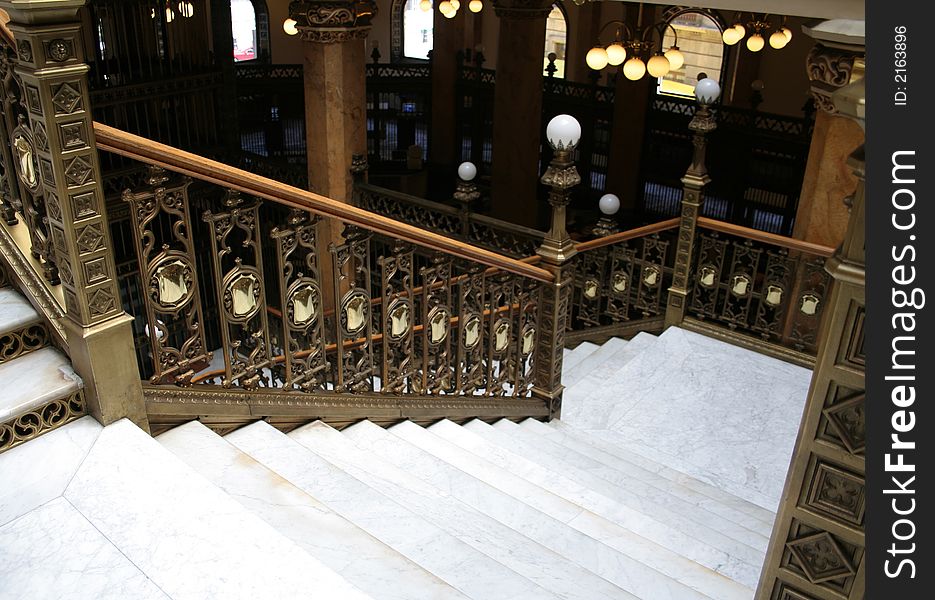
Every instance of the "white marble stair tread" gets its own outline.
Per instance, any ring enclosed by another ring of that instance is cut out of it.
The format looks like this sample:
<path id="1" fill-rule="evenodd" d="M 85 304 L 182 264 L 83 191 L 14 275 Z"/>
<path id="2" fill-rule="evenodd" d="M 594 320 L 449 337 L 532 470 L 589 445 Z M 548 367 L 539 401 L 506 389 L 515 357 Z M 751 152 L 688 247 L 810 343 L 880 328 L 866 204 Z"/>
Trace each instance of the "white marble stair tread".
<path id="1" fill-rule="evenodd" d="M 124 419 L 105 427 L 64 492 L 64 497 L 166 594 L 176 600 L 214 598 L 237 599 L 308 597 L 362 599 L 368 597 L 202 477 L 128 420 Z"/>
<path id="2" fill-rule="evenodd" d="M 573 419 L 569 412 L 563 418 L 572 425 L 585 429 L 610 430 L 618 433 L 627 446 L 651 448 L 653 459 L 770 509 L 779 503 L 811 378 L 811 371 L 764 355 L 695 333 L 671 327 L 653 345 L 618 372 L 617 382 L 638 381 L 639 385 L 626 385 L 626 393 L 619 393 L 620 385 L 608 385 L 588 398 L 589 410 Z"/>
<path id="3" fill-rule="evenodd" d="M 9 522 L 62 495 L 67 485 L 90 450 L 103 428 L 92 416 L 85 416 L 0 454 L 0 482 L 15 482 L 15 485 L 0 485 L 0 526 Z"/>
<path id="4" fill-rule="evenodd" d="M 579 567 L 507 525 L 491 517 L 448 491 L 435 486 L 415 475 L 434 468 L 430 461 L 424 461 L 412 468 L 401 468 L 387 458 L 388 452 L 358 446 L 351 438 L 320 422 L 316 422 L 293 431 L 289 436 L 387 496 L 404 505 L 478 550 L 523 576 L 542 588 L 539 596 L 576 600 L 633 598 L 611 584 Z M 354 427 L 380 427 L 365 421 Z"/>
<path id="5" fill-rule="evenodd" d="M 577 414 L 590 410 L 589 398 L 607 389 L 609 385 L 614 384 L 619 390 L 632 382 L 617 377 L 617 373 L 631 361 L 655 342 L 658 338 L 648 333 L 640 332 L 623 347 L 599 362 L 583 365 L 583 370 L 567 380 L 563 377 L 566 387 L 563 397 L 563 412 L 570 421 L 575 419 Z"/>
<path id="6" fill-rule="evenodd" d="M 542 463 L 567 465 L 567 474 L 592 489 L 605 491 L 611 497 L 627 503 L 635 498 L 639 505 L 656 511 L 666 521 L 684 530 L 679 524 L 679 518 L 686 517 L 754 549 L 765 552 L 768 546 L 770 530 L 760 531 L 695 503 L 686 501 L 679 497 L 635 479 L 577 450 L 561 444 L 542 432 L 551 430 L 548 426 L 538 421 L 517 425 L 509 421 L 498 423 L 495 427 L 526 444 L 537 449 L 537 455 L 532 459 Z"/>
<path id="7" fill-rule="evenodd" d="M 619 338 L 610 338 L 610 339 L 568 371 L 563 371 L 562 378 L 562 382 L 565 387 L 570 387 L 585 376 L 595 367 L 627 346 L 627 341 Z"/>
<path id="8" fill-rule="evenodd" d="M 698 565 L 700 573 L 693 573 L 694 579 L 685 580 L 687 585 L 714 598 L 746 598 L 751 591 L 746 588 L 755 586 L 759 571 L 759 564 L 752 564 L 709 543 L 691 536 L 645 510 L 637 510 L 615 500 L 606 493 L 597 492 L 567 477 L 558 465 L 544 466 L 511 449 L 515 447 L 498 430 L 478 431 L 472 427 L 472 422 L 463 427 L 458 427 L 449 421 L 441 421 L 429 429 L 458 446 L 460 450 L 485 457 L 495 468 L 511 474 L 531 486 L 543 489 L 563 501 L 587 511 L 602 522 L 611 524 L 615 532 L 624 531 L 643 544 L 623 544 L 613 537 L 609 545 L 634 556 L 647 544 L 656 549 L 651 555 L 639 556 L 642 562 L 678 580 L 682 580 L 686 564 Z"/>
<path id="9" fill-rule="evenodd" d="M 739 594 L 724 591 L 740 588 L 735 582 L 552 493 L 455 444 L 444 437 L 409 422 L 403 422 L 389 429 L 393 434 L 448 464 L 449 468 L 438 476 L 448 478 L 452 485 L 451 491 L 460 495 L 485 512 L 521 528 L 523 533 L 550 547 L 567 558 L 642 598 L 724 598 L 749 600 L 749 589 Z M 537 523 L 525 527 L 518 519 L 528 516 L 531 508 L 572 529 L 561 530 L 540 517 Z M 393 460 L 404 460 L 405 452 L 397 447 Z M 419 459 L 402 466 L 416 472 Z M 706 588 L 719 590 L 713 595 L 705 594 L 698 590 Z M 442 477 L 437 485 L 445 485 Z"/>
<path id="10" fill-rule="evenodd" d="M 0 386 L 4 390 L 0 397 L 0 421 L 4 421 L 39 407 L 50 401 L 68 396 L 82 386 L 81 379 L 74 371 L 68 358 L 58 350 L 49 346 L 21 356 L 14 360 L 0 364 Z"/>
<path id="11" fill-rule="evenodd" d="M 631 480 L 636 479 L 668 492 L 686 501 L 703 507 L 724 517 L 732 519 L 755 531 L 767 536 L 771 534 L 775 514 L 761 507 L 680 472 L 611 444 L 591 432 L 580 430 L 558 419 L 545 424 L 533 419 L 528 419 L 520 424 L 552 439 L 564 446 L 584 454 L 620 472 Z"/>
<path id="12" fill-rule="evenodd" d="M 465 598 L 462 594 L 357 527 L 275 473 L 239 450 L 198 421 L 192 421 L 156 437 L 161 444 L 245 507 L 358 588 L 376 598 L 388 600 L 435 600 Z"/>
<path id="13" fill-rule="evenodd" d="M 536 483 L 570 499 L 609 519 L 619 522 L 623 519 L 640 534 L 712 568 L 717 568 L 718 562 L 711 550 L 718 550 L 756 570 L 761 565 L 768 543 L 768 539 L 714 514 L 698 510 L 693 506 L 665 493 L 625 477 L 613 482 L 596 474 L 610 478 L 617 475 L 613 470 L 585 456 L 564 448 L 509 421 L 489 425 L 480 421 L 471 421 L 464 428 L 512 451 L 505 459 L 506 467 L 513 470 L 524 467 L 523 475 Z M 738 579 L 749 585 L 749 579 Z"/>
<path id="14" fill-rule="evenodd" d="M 597 350 L 600 346 L 590 342 L 583 342 L 573 349 L 565 351 L 563 362 L 563 372 L 571 370 L 589 355 Z"/>
<path id="15" fill-rule="evenodd" d="M 28 598 L 32 600 L 43 600 L 56 598 L 74 600 L 167 600 L 168 596 L 64 498 L 59 497 L 0 527 L 0 598 Z"/>
<path id="16" fill-rule="evenodd" d="M 268 424 L 260 421 L 224 436 L 231 443 L 362 529 L 468 596 L 477 600 L 517 600 L 536 597 L 529 594 L 530 588 L 537 589 L 531 582 L 481 553 L 330 463 Z"/>
<path id="17" fill-rule="evenodd" d="M 13 331 L 21 328 L 31 323 L 41 321 L 37 312 L 27 300 L 18 292 L 11 287 L 0 288 L 0 334 Z"/>

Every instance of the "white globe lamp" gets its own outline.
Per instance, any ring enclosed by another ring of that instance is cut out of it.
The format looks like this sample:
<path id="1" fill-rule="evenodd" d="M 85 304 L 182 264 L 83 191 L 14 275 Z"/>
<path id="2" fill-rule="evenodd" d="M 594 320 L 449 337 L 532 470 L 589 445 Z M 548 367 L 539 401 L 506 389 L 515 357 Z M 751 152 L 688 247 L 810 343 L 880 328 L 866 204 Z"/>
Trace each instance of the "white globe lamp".
<path id="1" fill-rule="evenodd" d="M 546 136 L 553 149 L 560 150 L 569 150 L 575 147 L 579 142 L 581 135 L 581 127 L 579 122 L 572 116 L 565 114 L 561 114 L 551 119 L 547 126 L 546 132 Z"/>
<path id="2" fill-rule="evenodd" d="M 472 181 L 476 177 L 477 173 L 477 169 L 475 165 L 471 162 L 464 162 L 459 165 L 457 172 L 460 179 L 466 182 Z"/>

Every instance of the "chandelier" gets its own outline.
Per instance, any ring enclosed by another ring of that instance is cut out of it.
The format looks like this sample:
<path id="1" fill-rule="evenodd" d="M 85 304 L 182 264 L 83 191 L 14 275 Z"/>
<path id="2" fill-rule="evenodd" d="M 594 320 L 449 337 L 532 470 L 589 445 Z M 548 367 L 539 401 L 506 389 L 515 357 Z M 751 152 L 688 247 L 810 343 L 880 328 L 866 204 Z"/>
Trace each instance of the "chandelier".
<path id="1" fill-rule="evenodd" d="M 679 69 L 684 63 L 684 57 L 679 49 L 677 32 L 666 20 L 641 29 L 643 6 L 641 2 L 635 33 L 624 21 L 614 20 L 607 23 L 599 30 L 597 44 L 586 54 L 586 62 L 591 69 L 598 71 L 606 67 L 623 65 L 623 74 L 627 79 L 635 81 L 641 79 L 646 73 L 655 78 L 663 77 L 671 70 Z M 600 40 L 602 35 L 611 25 L 616 27 L 613 41 L 605 47 Z M 664 35 L 667 29 L 671 29 L 674 37 L 674 45 L 662 52 Z M 652 37 L 654 32 L 658 38 L 658 51 Z"/>
<path id="2" fill-rule="evenodd" d="M 439 10 L 446 18 L 451 19 L 457 14 L 461 6 L 460 0 L 442 0 L 438 5 Z M 482 0 L 471 0 L 468 3 L 468 9 L 473 13 L 479 13 L 484 7 Z M 432 9 L 433 5 L 432 0 L 421 0 L 419 6 L 422 11 L 427 12 Z"/>
<path id="3" fill-rule="evenodd" d="M 753 33 L 747 38 L 746 45 L 751 52 L 758 52 L 764 48 L 766 44 L 765 35 L 772 27 L 768 20 L 771 15 L 765 14 L 761 17 L 751 12 L 750 18 L 745 27 L 742 22 L 744 13 L 738 13 L 734 20 L 734 25 L 725 29 L 722 35 L 723 42 L 728 45 L 735 45 L 743 39 L 749 29 Z M 792 32 L 786 25 L 786 18 L 782 17 L 779 28 L 769 36 L 769 45 L 775 49 L 782 49 L 792 40 Z"/>

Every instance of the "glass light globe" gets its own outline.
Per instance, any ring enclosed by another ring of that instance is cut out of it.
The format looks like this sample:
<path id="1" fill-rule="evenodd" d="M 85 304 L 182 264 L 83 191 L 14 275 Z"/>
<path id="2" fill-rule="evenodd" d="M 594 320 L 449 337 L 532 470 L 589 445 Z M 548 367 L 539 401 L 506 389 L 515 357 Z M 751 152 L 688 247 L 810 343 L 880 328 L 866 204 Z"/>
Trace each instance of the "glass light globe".
<path id="1" fill-rule="evenodd" d="M 626 50 L 619 42 L 615 42 L 607 47 L 606 51 L 608 64 L 615 66 L 622 64 L 626 58 Z"/>
<path id="2" fill-rule="evenodd" d="M 668 59 L 662 54 L 656 54 L 650 58 L 646 66 L 646 69 L 652 77 L 658 78 L 666 75 L 670 69 L 670 64 Z"/>
<path id="3" fill-rule="evenodd" d="M 468 6 L 470 11 L 474 13 L 480 13 L 483 8 L 483 2 L 480 0 L 471 0 Z"/>
<path id="4" fill-rule="evenodd" d="M 779 31 L 786 37 L 787 41 L 787 42 L 791 41 L 793 35 L 791 30 L 787 27 L 783 26 Z"/>
<path id="5" fill-rule="evenodd" d="M 739 22 L 733 26 L 739 37 L 738 36 L 738 41 L 743 38 L 746 34 L 746 30 L 743 24 Z"/>
<path id="6" fill-rule="evenodd" d="M 431 0 L 421 0 L 419 5 L 420 9 L 424 12 L 426 12 L 430 11 L 432 7 Z"/>
<path id="7" fill-rule="evenodd" d="M 696 99 L 703 105 L 709 105 L 715 101 L 720 96 L 721 90 L 718 82 L 710 78 L 705 78 L 696 83 L 694 90 Z"/>
<path id="8" fill-rule="evenodd" d="M 561 148 L 566 149 L 575 146 L 581 138 L 581 127 L 579 122 L 572 116 L 565 114 L 561 114 L 551 119 L 547 126 L 546 133 L 546 137 L 553 148 Z"/>
<path id="9" fill-rule="evenodd" d="M 599 46 L 596 46 L 589 50 L 586 56 L 586 62 L 591 69 L 596 70 L 600 70 L 607 66 L 609 59 L 608 52 L 603 48 Z"/>
<path id="10" fill-rule="evenodd" d="M 599 200 L 599 208 L 602 213 L 606 215 L 612 215 L 618 212 L 620 205 L 620 200 L 618 196 L 609 193 L 603 195 Z"/>
<path id="11" fill-rule="evenodd" d="M 453 12 L 454 8 L 449 0 L 443 0 L 438 6 L 439 10 L 442 14 L 447 16 L 447 12 Z"/>
<path id="12" fill-rule="evenodd" d="M 742 36 L 733 26 L 724 30 L 722 37 L 723 42 L 727 45 L 733 45 L 739 42 Z"/>
<path id="13" fill-rule="evenodd" d="M 640 79 L 646 73 L 646 66 L 639 57 L 632 57 L 624 63 L 623 71 L 626 78 L 635 81 Z"/>
<path id="14" fill-rule="evenodd" d="M 677 46 L 673 46 L 664 52 L 664 56 L 669 60 L 671 70 L 679 70 L 684 64 L 684 56 Z"/>
<path id="15" fill-rule="evenodd" d="M 770 35 L 769 42 L 770 46 L 775 49 L 781 49 L 787 45 L 788 40 L 784 34 L 780 31 L 775 31 Z"/>
<path id="16" fill-rule="evenodd" d="M 298 32 L 297 27 L 297 23 L 294 19 L 288 18 L 283 21 L 283 29 L 286 34 L 292 36 L 296 35 Z"/>
<path id="17" fill-rule="evenodd" d="M 460 8 L 460 0 L 449 0 L 452 7 L 455 11 L 459 10 Z"/>
<path id="18" fill-rule="evenodd" d="M 765 45 L 765 40 L 759 33 L 755 33 L 748 38 L 746 44 L 747 48 L 752 52 L 757 52 L 763 49 Z"/>
<path id="19" fill-rule="evenodd" d="M 474 179 L 477 173 L 477 169 L 475 165 L 471 162 L 462 162 L 457 169 L 458 177 L 464 181 L 470 181 Z"/>

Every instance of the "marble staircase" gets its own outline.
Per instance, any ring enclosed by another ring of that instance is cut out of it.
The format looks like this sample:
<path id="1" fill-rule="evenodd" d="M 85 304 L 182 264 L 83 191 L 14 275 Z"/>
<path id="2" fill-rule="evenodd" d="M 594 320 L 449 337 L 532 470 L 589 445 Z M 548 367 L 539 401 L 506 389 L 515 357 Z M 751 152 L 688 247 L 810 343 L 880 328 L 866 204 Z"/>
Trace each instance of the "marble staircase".
<path id="1" fill-rule="evenodd" d="M 0 287 L 0 453 L 72 418 L 71 407 L 78 401 L 84 384 L 75 373 L 67 356 L 51 346 L 49 331 L 41 316 L 18 291 L 11 287 Z"/>
<path id="2" fill-rule="evenodd" d="M 0 598 L 223 598 L 550 599 L 739 600 L 752 598 L 768 541 L 785 467 L 776 472 L 779 453 L 788 461 L 795 435 L 774 442 L 771 455 L 726 457 L 739 468 L 755 468 L 756 477 L 730 479 L 702 460 L 711 452 L 745 454 L 750 441 L 734 432 L 724 440 L 711 428 L 705 453 L 689 448 L 673 452 L 676 442 L 629 435 L 629 427 L 645 411 L 668 420 L 664 435 L 679 436 L 680 419 L 697 419 L 681 396 L 700 395 L 713 412 L 743 409 L 732 388 L 695 390 L 711 384 L 687 367 L 686 355 L 704 356 L 715 370 L 723 352 L 726 368 L 741 368 L 753 382 L 765 372 L 784 380 L 771 386 L 789 405 L 760 418 L 757 406 L 749 406 L 748 423 L 799 420 L 809 374 L 677 329 L 656 337 L 648 334 L 565 351 L 565 419 L 552 421 L 438 422 L 426 428 L 407 421 L 385 429 L 365 420 L 341 431 L 317 421 L 285 434 L 261 420 L 221 437 L 195 420 L 152 439 L 126 420 L 103 428 L 87 416 L 0 455 L 0 481 L 17 483 L 0 487 Z M 666 390 L 670 380 L 654 379 L 668 368 L 669 379 L 682 379 L 665 395 L 641 390 L 646 380 Z M 686 414 L 673 419 L 673 407 Z"/>

